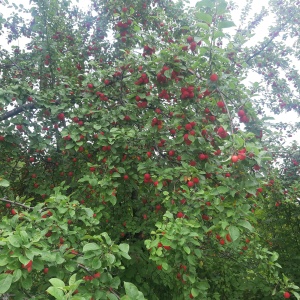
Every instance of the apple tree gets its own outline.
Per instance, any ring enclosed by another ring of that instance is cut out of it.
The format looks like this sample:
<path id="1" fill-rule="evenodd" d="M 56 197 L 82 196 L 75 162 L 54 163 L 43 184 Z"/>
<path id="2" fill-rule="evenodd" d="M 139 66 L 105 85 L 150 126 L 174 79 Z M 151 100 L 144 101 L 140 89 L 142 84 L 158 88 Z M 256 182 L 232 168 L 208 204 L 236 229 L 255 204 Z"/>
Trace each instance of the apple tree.
<path id="1" fill-rule="evenodd" d="M 249 87 L 244 81 L 264 52 L 244 46 L 251 33 L 251 27 L 230 37 L 227 29 L 236 26 L 230 17 L 235 5 L 224 0 L 200 1 L 191 9 L 181 1 L 158 0 L 132 1 L 92 0 L 88 9 L 83 10 L 67 0 L 32 0 L 30 8 L 4 1 L 1 5 L 15 9 L 10 16 L 1 16 L 1 36 L 7 38 L 8 47 L 0 49 L 1 61 L 0 115 L 1 185 L 0 294 L 15 299 L 268 299 L 272 294 L 279 299 L 297 295 L 298 287 L 279 273 L 278 255 L 267 248 L 257 229 L 256 208 L 264 204 L 261 199 L 272 155 L 262 142 L 262 131 L 265 125 L 262 106 L 256 106 L 258 91 L 262 96 L 262 88 L 257 82 Z M 274 63 L 263 61 L 268 68 Z M 257 16 L 253 28 L 260 22 Z M 273 101 L 270 95 L 270 108 Z"/>

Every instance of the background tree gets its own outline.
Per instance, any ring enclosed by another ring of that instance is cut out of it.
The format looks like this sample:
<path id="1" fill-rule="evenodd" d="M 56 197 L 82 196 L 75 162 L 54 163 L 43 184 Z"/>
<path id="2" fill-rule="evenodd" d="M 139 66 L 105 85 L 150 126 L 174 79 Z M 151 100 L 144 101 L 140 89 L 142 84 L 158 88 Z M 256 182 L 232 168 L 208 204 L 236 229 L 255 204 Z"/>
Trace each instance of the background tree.
<path id="1" fill-rule="evenodd" d="M 2 33 L 7 35 L 11 50 L 1 49 L 1 170 L 1 196 L 2 206 L 0 270 L 0 293 L 18 299 L 43 299 L 47 297 L 59 299 L 200 299 L 269 299 L 272 293 L 279 298 L 299 297 L 296 286 L 284 275 L 279 276 L 278 254 L 268 250 L 259 228 L 257 207 L 266 208 L 261 195 L 267 191 L 265 185 L 271 168 L 273 142 L 267 143 L 272 131 L 266 131 L 265 105 L 275 112 L 280 112 L 273 96 L 277 86 L 265 76 L 273 68 L 272 78 L 281 79 L 280 105 L 282 109 L 298 109 L 298 104 L 291 94 L 297 95 L 297 77 L 292 77 L 294 88 L 280 78 L 282 73 L 296 72 L 289 63 L 290 56 L 298 53 L 275 40 L 282 30 L 294 34 L 294 17 L 283 23 L 279 20 L 270 30 L 273 34 L 255 47 L 244 46 L 265 13 L 258 14 L 250 24 L 242 25 L 231 38 L 226 29 L 235 26 L 230 17 L 235 5 L 222 1 L 199 1 L 194 8 L 188 8 L 181 2 L 161 1 L 92 1 L 90 9 L 86 13 L 68 1 L 34 0 L 30 9 L 15 5 L 15 12 L 5 19 L 1 17 Z M 243 81 L 252 70 L 262 72 L 264 83 L 246 85 Z M 271 6 L 288 15 L 287 5 L 270 1 Z M 30 40 L 24 48 L 16 45 L 21 36 Z M 282 48 L 289 56 L 272 56 Z"/>

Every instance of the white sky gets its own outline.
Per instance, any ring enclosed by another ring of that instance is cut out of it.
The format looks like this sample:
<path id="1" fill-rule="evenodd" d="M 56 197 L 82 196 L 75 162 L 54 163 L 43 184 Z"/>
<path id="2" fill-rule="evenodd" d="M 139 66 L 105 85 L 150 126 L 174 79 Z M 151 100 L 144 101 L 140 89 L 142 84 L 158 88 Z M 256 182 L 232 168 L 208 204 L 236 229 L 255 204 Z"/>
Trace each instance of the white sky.
<path id="1" fill-rule="evenodd" d="M 255 36 L 251 38 L 251 44 L 254 45 L 258 42 L 262 40 L 268 33 L 268 25 L 272 23 L 272 17 L 267 17 L 263 23 L 257 28 Z M 296 112 L 286 112 L 279 115 L 274 116 L 277 122 L 287 122 L 287 120 L 290 120 L 290 123 L 297 121 L 297 116 Z M 249 17 L 252 17 L 255 13 L 259 12 L 264 5 L 266 6 L 268 1 L 266 0 L 252 0 L 252 11 Z M 24 7 L 29 7 L 30 0 L 8 0 L 9 2 L 14 3 L 18 5 L 22 3 Z M 89 0 L 73 0 L 79 7 L 83 8 L 87 8 L 87 3 L 89 3 Z M 237 11 L 232 15 L 233 20 L 238 27 L 239 24 L 239 19 L 240 15 Z M 233 0 L 241 9 L 246 4 L 247 0 Z M 1 7 L 1 12 L 5 18 L 13 9 L 8 9 L 4 7 Z M 251 76 L 248 78 L 248 82 L 253 82 L 257 81 L 257 75 L 253 74 L 255 76 Z M 197 0 L 190 0 L 191 6 L 194 6 Z M 0 36 L 1 47 L 4 47 L 3 41 Z M 20 40 L 20 45 L 26 42 Z M 291 139 L 296 139 L 295 134 Z M 299 71 L 300 69 L 300 62 L 295 62 L 299 64 Z M 300 137 L 300 134 L 295 133 Z"/>

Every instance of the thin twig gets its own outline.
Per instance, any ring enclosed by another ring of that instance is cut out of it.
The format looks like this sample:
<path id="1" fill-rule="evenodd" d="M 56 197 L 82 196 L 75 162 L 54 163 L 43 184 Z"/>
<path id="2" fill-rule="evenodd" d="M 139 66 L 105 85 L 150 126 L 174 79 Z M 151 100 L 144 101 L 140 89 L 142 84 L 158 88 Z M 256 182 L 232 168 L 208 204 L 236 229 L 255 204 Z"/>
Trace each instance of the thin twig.
<path id="1" fill-rule="evenodd" d="M 216 90 L 221 97 L 226 109 L 226 111 L 228 115 L 230 122 L 230 126 L 232 135 L 233 137 L 234 132 L 233 128 L 232 119 L 231 115 L 226 102 L 222 92 L 221 92 L 218 87 Z"/>
<path id="2" fill-rule="evenodd" d="M 24 208 L 29 210 L 33 210 L 34 208 L 23 204 L 21 203 L 10 200 L 4 198 L 0 198 L 0 201 L 6 202 L 14 205 L 24 207 Z"/>

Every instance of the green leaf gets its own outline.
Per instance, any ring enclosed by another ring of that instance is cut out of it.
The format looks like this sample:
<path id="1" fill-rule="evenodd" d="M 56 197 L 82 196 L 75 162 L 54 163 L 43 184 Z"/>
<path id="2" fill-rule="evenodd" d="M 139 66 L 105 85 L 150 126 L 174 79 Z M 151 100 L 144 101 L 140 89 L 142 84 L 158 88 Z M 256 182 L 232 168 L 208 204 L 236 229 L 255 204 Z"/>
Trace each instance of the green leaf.
<path id="1" fill-rule="evenodd" d="M 196 7 L 204 7 L 213 8 L 215 4 L 214 1 L 210 0 L 202 0 L 196 3 Z"/>
<path id="2" fill-rule="evenodd" d="M 67 150 L 72 148 L 76 145 L 72 143 L 68 143 L 65 148 Z"/>
<path id="3" fill-rule="evenodd" d="M 17 282 L 21 277 L 22 275 L 22 271 L 19 269 L 15 270 L 14 269 L 13 278 L 13 282 Z"/>
<path id="4" fill-rule="evenodd" d="M 1 274 L 0 277 L 0 294 L 6 293 L 10 288 L 13 278 L 14 277 L 10 274 L 8 274 L 4 273 L 6 274 Z"/>
<path id="5" fill-rule="evenodd" d="M 300 300 L 300 294 L 294 291 L 291 291 L 291 293 L 295 296 L 297 300 Z"/>
<path id="6" fill-rule="evenodd" d="M 88 251 L 94 251 L 102 249 L 100 247 L 100 246 L 95 243 L 89 243 L 85 245 L 84 244 L 83 251 L 82 249 L 83 253 L 84 253 Z"/>
<path id="7" fill-rule="evenodd" d="M 33 277 L 29 276 L 26 278 L 21 277 L 21 284 L 23 288 L 27 290 L 31 288 L 32 284 L 32 278 Z"/>
<path id="8" fill-rule="evenodd" d="M 52 278 L 48 281 L 55 287 L 59 287 L 61 288 L 65 287 L 65 283 L 61 280 L 57 278 Z"/>
<path id="9" fill-rule="evenodd" d="M 240 233 L 239 229 L 235 226 L 231 225 L 230 227 L 229 225 L 229 233 L 232 240 L 233 241 L 237 240 L 240 237 Z"/>
<path id="10" fill-rule="evenodd" d="M 0 178 L 0 186 L 4 187 L 8 187 L 10 185 L 9 181 L 5 180 L 7 179 Z"/>
<path id="11" fill-rule="evenodd" d="M 224 28 L 228 28 L 236 26 L 234 22 L 230 21 L 222 21 L 218 23 L 218 28 L 220 29 Z"/>
<path id="12" fill-rule="evenodd" d="M 131 300 L 143 300 L 145 299 L 143 293 L 139 291 L 135 285 L 131 283 L 127 282 L 124 282 L 125 292 L 126 290 L 126 295 L 128 295 L 129 296 Z"/>
<path id="13" fill-rule="evenodd" d="M 94 213 L 92 209 L 88 208 L 82 208 L 86 213 L 88 216 L 88 217 L 92 218 Z"/>
<path id="14" fill-rule="evenodd" d="M 117 296 L 112 293 L 110 293 L 106 295 L 109 300 L 118 300 Z"/>
<path id="15" fill-rule="evenodd" d="M 108 262 L 112 265 L 115 261 L 116 260 L 114 255 L 110 253 L 107 253 L 106 256 Z"/>
<path id="16" fill-rule="evenodd" d="M 196 26 L 205 30 L 209 30 L 210 27 L 205 23 L 197 23 Z"/>
<path id="17" fill-rule="evenodd" d="M 184 246 L 183 248 L 186 253 L 189 254 L 191 253 L 191 251 L 189 247 L 188 246 Z"/>
<path id="18" fill-rule="evenodd" d="M 246 220 L 240 220 L 238 221 L 238 225 L 239 225 L 247 229 L 252 232 L 253 230 L 253 226 Z"/>
<path id="19" fill-rule="evenodd" d="M 279 259 L 279 254 L 277 252 L 273 252 L 271 258 L 269 259 L 273 262 L 277 261 L 278 257 Z"/>
<path id="20" fill-rule="evenodd" d="M 207 22 L 205 23 L 211 24 L 212 22 L 212 16 L 208 14 L 200 12 L 196 12 L 196 15 L 195 13 L 197 20 Z"/>
<path id="21" fill-rule="evenodd" d="M 207 290 L 209 287 L 209 285 L 207 281 L 200 281 L 197 287 L 201 290 Z"/>
<path id="22" fill-rule="evenodd" d="M 220 194 L 224 194 L 228 192 L 229 190 L 229 188 L 225 186 L 219 186 L 217 189 L 218 193 Z"/>
<path id="23" fill-rule="evenodd" d="M 124 243 L 123 243 L 118 246 L 121 251 L 128 253 L 129 249 L 129 245 Z"/>
<path id="24" fill-rule="evenodd" d="M 18 248 L 19 246 L 20 248 L 21 242 L 21 238 L 14 235 L 12 235 L 8 237 L 8 242 L 13 246 Z"/>
<path id="25" fill-rule="evenodd" d="M 76 281 L 76 275 L 78 274 L 73 274 L 70 278 L 69 280 L 69 284 L 70 286 L 74 284 Z"/>
<path id="26" fill-rule="evenodd" d="M 64 292 L 60 289 L 56 287 L 50 286 L 52 287 L 49 287 L 46 291 L 56 299 L 60 300 L 64 299 Z"/>

